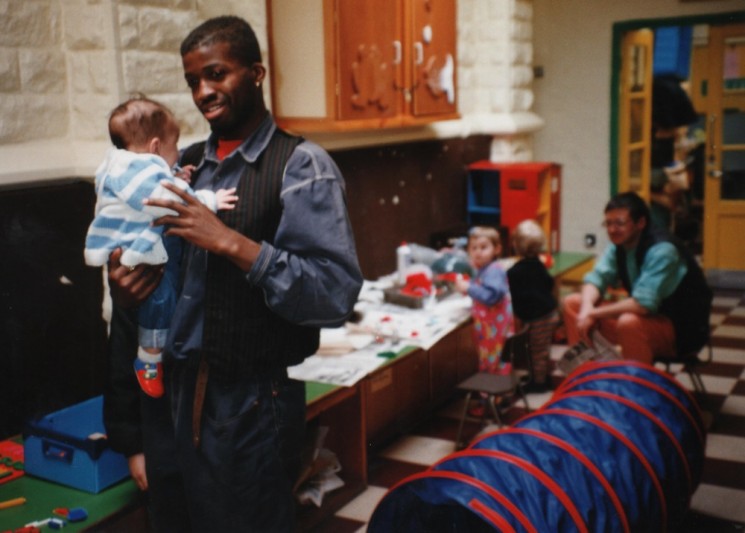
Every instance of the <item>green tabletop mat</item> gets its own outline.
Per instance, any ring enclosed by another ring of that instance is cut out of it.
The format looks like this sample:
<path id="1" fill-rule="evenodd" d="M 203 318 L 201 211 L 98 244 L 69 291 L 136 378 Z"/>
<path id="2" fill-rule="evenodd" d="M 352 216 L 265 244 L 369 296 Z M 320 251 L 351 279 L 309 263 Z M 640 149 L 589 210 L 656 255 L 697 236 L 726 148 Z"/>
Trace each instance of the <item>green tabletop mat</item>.
<path id="1" fill-rule="evenodd" d="M 134 482 L 128 479 L 111 486 L 97 494 L 90 493 L 39 479 L 25 473 L 24 476 L 0 485 L 0 502 L 22 497 L 26 498 L 26 504 L 0 510 L 0 531 L 13 530 L 21 527 L 28 523 L 54 517 L 53 510 L 57 508 L 71 508 L 82 507 L 88 512 L 88 518 L 84 521 L 67 524 L 61 531 L 69 533 L 83 530 L 129 506 L 136 506 L 139 502 L 139 492 Z M 52 531 L 46 525 L 41 531 Z"/>

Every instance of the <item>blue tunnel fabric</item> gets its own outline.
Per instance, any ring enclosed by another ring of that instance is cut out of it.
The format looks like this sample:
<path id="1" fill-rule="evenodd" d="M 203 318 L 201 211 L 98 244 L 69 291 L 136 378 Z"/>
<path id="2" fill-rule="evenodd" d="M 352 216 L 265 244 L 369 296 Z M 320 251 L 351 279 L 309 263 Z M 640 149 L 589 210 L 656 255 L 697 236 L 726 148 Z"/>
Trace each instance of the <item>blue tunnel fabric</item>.
<path id="1" fill-rule="evenodd" d="M 545 472 L 550 472 L 554 480 L 561 485 L 576 505 L 585 524 L 593 524 L 597 530 L 610 533 L 628 531 L 628 522 L 624 510 L 618 497 L 607 479 L 584 454 L 563 440 L 554 438 L 546 433 L 522 427 L 509 429 L 487 435 L 471 445 L 472 450 L 488 449 L 513 454 L 524 458 Z M 499 433 L 498 439 L 491 437 Z"/>
<path id="2" fill-rule="evenodd" d="M 573 532 L 588 531 L 575 506 L 564 490 L 537 468 L 533 468 L 521 458 L 514 455 L 488 450 L 473 450 L 467 453 L 445 460 L 433 466 L 434 471 L 445 470 L 459 472 L 488 483 L 501 493 L 510 492 L 515 502 L 519 501 L 521 510 L 532 519 L 533 525 L 540 531 L 549 531 L 556 527 L 562 531 Z M 520 497 L 515 501 L 515 495 Z"/>
<path id="3" fill-rule="evenodd" d="M 694 422 L 697 428 L 697 433 L 703 437 L 705 433 L 705 427 L 699 406 L 689 391 L 682 387 L 672 376 L 649 365 L 634 361 L 607 361 L 578 367 L 562 384 L 558 392 L 567 388 L 578 379 L 585 378 L 599 374 L 610 374 L 632 376 L 646 381 L 649 386 L 656 386 L 661 388 L 676 399 Z"/>
<path id="4" fill-rule="evenodd" d="M 658 423 L 653 413 L 642 409 L 632 403 L 624 403 L 624 399 L 613 395 L 601 396 L 599 392 L 588 392 L 584 393 L 572 393 L 551 404 L 551 408 L 565 408 L 587 413 L 599 417 L 620 431 L 630 439 L 652 466 L 665 498 L 665 504 L 668 516 L 683 516 L 688 508 L 692 485 L 689 466 L 683 451 L 674 436 Z"/>
<path id="5" fill-rule="evenodd" d="M 395 505 L 378 506 L 368 526 L 368 531 L 457 531 L 490 532 L 495 530 L 510 530 L 518 532 L 537 532 L 538 530 L 514 503 L 489 485 L 461 473 L 449 472 L 429 472 L 411 476 L 391 490 L 395 495 Z M 483 513 L 482 508 L 490 511 L 489 516 Z"/>
<path id="6" fill-rule="evenodd" d="M 670 382 L 658 383 L 653 381 L 652 374 L 644 377 L 633 373 L 628 375 L 614 371 L 614 372 L 597 372 L 572 382 L 561 388 L 561 395 L 581 391 L 602 391 L 624 397 L 656 415 L 675 436 L 685 454 L 694 487 L 698 485 L 703 465 L 705 442 L 705 435 L 698 408 L 693 402 L 695 413 L 681 401 L 680 397 L 672 393 Z"/>
<path id="7" fill-rule="evenodd" d="M 656 480 L 653 473 L 645 465 L 637 450 L 627 445 L 618 435 L 608 431 L 603 420 L 570 410 L 546 409 L 533 416 L 528 416 L 515 426 L 536 429 L 570 442 L 582 441 L 582 451 L 601 471 L 608 479 L 622 502 L 633 531 L 640 530 L 663 530 L 665 510 L 659 506 L 665 502 L 655 487 Z"/>
<path id="8" fill-rule="evenodd" d="M 690 504 L 690 498 L 699 483 L 704 455 L 705 433 L 699 409 L 690 394 L 676 381 L 650 366 L 626 361 L 603 363 L 586 363 L 575 370 L 542 408 L 522 418 L 512 427 L 483 435 L 464 450 L 449 455 L 426 471 L 405 479 L 389 491 L 376 508 L 367 527 L 370 532 L 455 531 L 601 531 L 605 532 L 666 531 L 678 527 Z"/>

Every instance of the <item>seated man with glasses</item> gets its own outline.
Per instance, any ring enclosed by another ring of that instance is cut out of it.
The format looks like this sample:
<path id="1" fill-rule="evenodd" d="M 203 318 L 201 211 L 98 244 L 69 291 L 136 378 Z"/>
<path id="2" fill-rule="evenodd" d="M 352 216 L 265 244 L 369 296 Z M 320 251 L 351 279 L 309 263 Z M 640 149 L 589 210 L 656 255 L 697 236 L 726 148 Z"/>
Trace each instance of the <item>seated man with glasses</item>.
<path id="1" fill-rule="evenodd" d="M 657 357 L 671 358 L 684 354 L 695 355 L 709 340 L 709 317 L 712 299 L 712 293 L 706 282 L 703 272 L 690 252 L 664 230 L 651 227 L 649 206 L 636 193 L 627 192 L 616 195 L 606 205 L 604 222 L 611 244 L 598 259 L 592 271 L 585 276 L 580 292 L 567 296 L 563 303 L 563 314 L 569 345 L 583 341 L 592 346 L 592 332 L 595 328 L 612 343 L 620 347 L 623 358 L 650 363 Z M 606 289 L 619 286 L 626 290 L 628 297 L 612 302 L 606 301 L 604 297 Z"/>

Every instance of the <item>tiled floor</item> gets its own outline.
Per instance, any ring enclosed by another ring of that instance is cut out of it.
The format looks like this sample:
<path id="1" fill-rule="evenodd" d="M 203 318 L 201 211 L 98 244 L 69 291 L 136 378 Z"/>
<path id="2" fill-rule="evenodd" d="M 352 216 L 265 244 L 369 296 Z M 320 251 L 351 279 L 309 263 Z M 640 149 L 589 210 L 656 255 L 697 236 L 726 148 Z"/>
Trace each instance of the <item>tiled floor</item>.
<path id="1" fill-rule="evenodd" d="M 709 426 L 706 449 L 706 459 L 701 483 L 692 498 L 690 515 L 685 521 L 686 526 L 682 533 L 745 532 L 745 296 L 742 292 L 716 291 L 711 322 L 713 327 L 713 362 L 701 368 L 708 393 L 701 406 Z M 454 451 L 454 442 L 462 402 L 455 398 L 452 403 L 445 406 L 432 418 L 369 458 L 369 488 L 318 528 L 317 533 L 365 532 L 368 521 L 376 505 L 391 486 L 408 475 L 424 470 L 431 464 Z M 530 407 L 537 408 L 549 399 L 551 393 L 529 395 Z M 690 389 L 692 385 L 686 373 L 679 373 L 680 369 L 673 366 L 672 370 L 683 385 Z M 520 407 L 513 407 L 507 414 L 508 422 L 518 419 L 524 412 Z M 552 348 L 552 359 L 557 359 L 567 347 L 558 345 Z M 480 426 L 475 422 L 465 427 L 464 431 L 475 436 Z M 561 379 L 560 374 L 554 374 L 555 382 Z M 492 426 L 485 431 L 496 429 Z"/>

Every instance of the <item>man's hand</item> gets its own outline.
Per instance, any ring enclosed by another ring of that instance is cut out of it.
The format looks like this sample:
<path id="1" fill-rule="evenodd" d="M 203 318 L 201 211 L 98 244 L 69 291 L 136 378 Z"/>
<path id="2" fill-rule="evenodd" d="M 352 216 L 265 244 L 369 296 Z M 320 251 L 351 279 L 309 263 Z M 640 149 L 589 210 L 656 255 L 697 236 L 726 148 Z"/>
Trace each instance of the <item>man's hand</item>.
<path id="1" fill-rule="evenodd" d="M 213 213 L 199 201 L 185 192 L 170 184 L 164 182 L 163 186 L 181 198 L 183 202 L 165 199 L 149 199 L 145 201 L 148 205 L 166 208 L 177 212 L 178 216 L 167 215 L 155 220 L 154 225 L 167 225 L 166 235 L 174 235 L 180 237 L 193 244 L 212 253 L 226 257 L 232 261 L 240 268 L 248 272 L 258 256 L 260 245 L 228 227 Z"/>
<path id="2" fill-rule="evenodd" d="M 145 467 L 145 458 L 143 453 L 139 453 L 128 457 L 128 464 L 130 473 L 138 488 L 142 491 L 146 491 L 148 488 L 148 484 Z"/>
<path id="3" fill-rule="evenodd" d="M 602 297 L 597 287 L 588 283 L 584 283 L 580 290 L 582 298 L 580 308 L 577 317 L 577 326 L 580 339 L 592 347 L 592 342 L 591 333 L 596 324 L 597 319 L 596 314 L 597 311 L 596 306 Z"/>
<path id="4" fill-rule="evenodd" d="M 590 346 L 592 346 L 592 342 L 591 333 L 596 323 L 595 319 L 590 316 L 588 312 L 584 312 L 580 311 L 577 318 L 577 326 L 579 334 L 581 340 L 588 344 Z"/>
<path id="5" fill-rule="evenodd" d="M 109 257 L 108 268 L 108 279 L 112 300 L 122 308 L 131 308 L 140 304 L 153 292 L 160 282 L 164 271 L 164 265 L 155 266 L 145 265 L 139 265 L 132 268 L 122 265 L 120 261 L 123 252 L 121 248 L 116 248 Z"/>

